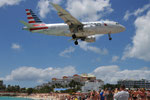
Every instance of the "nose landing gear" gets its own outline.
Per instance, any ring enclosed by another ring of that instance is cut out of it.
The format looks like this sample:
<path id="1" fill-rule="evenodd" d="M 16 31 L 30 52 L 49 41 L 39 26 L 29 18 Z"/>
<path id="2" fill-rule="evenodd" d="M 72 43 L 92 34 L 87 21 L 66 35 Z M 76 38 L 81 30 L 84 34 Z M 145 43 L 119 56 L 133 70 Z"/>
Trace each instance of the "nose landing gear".
<path id="1" fill-rule="evenodd" d="M 77 34 L 73 34 L 72 37 L 74 39 L 76 39 L 77 36 L 75 35 Z"/>
<path id="2" fill-rule="evenodd" d="M 109 32 L 108 34 L 109 40 L 112 40 L 111 34 Z"/>
<path id="3" fill-rule="evenodd" d="M 77 37 L 75 33 L 74 35 L 73 33 L 72 38 L 73 39 L 75 40 L 74 44 L 77 45 L 78 45 Z"/>

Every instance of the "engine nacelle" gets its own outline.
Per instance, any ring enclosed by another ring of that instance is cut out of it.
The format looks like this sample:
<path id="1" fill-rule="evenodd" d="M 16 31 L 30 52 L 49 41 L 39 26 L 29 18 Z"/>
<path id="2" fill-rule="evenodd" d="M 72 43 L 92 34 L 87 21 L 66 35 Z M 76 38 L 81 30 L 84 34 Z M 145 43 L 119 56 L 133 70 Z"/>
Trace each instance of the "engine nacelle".
<path id="1" fill-rule="evenodd" d="M 96 38 L 93 36 L 89 36 L 83 39 L 81 39 L 82 41 L 91 42 L 95 42 Z"/>

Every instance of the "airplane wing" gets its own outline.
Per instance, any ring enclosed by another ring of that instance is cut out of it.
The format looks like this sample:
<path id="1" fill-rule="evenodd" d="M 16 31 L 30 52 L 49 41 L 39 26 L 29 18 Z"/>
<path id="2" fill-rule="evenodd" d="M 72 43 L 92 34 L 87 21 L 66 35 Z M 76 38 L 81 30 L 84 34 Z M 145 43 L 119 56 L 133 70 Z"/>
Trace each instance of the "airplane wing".
<path id="1" fill-rule="evenodd" d="M 67 23 L 69 25 L 70 31 L 74 33 L 75 32 L 83 30 L 83 24 L 75 18 L 68 12 L 58 5 L 56 4 L 51 3 L 56 10 L 57 10 L 59 17 L 63 19 L 65 23 Z"/>

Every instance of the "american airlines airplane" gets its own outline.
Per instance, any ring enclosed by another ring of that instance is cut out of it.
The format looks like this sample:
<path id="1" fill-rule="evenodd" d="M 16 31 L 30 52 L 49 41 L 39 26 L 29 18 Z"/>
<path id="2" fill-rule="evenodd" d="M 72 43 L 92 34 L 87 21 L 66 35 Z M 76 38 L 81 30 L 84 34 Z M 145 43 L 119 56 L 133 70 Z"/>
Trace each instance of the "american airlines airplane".
<path id="1" fill-rule="evenodd" d="M 22 28 L 33 33 L 41 33 L 49 35 L 61 36 L 65 36 L 72 37 L 71 41 L 72 40 L 74 40 L 74 44 L 77 45 L 78 45 L 78 40 L 89 42 L 95 42 L 96 38 L 95 39 L 95 35 L 100 34 L 108 34 L 109 40 L 112 40 L 111 35 L 112 33 L 116 33 L 123 32 L 125 29 L 125 27 L 117 22 L 109 21 L 104 21 L 86 22 L 81 22 L 79 21 L 75 18 L 69 13 L 61 7 L 59 5 L 51 3 L 56 10 L 57 10 L 59 17 L 63 19 L 65 23 L 47 24 L 43 23 L 35 14 L 31 9 L 26 9 L 27 19 L 28 19 L 28 23 L 23 21 L 20 21 L 21 23 L 25 25 L 26 26 Z"/>

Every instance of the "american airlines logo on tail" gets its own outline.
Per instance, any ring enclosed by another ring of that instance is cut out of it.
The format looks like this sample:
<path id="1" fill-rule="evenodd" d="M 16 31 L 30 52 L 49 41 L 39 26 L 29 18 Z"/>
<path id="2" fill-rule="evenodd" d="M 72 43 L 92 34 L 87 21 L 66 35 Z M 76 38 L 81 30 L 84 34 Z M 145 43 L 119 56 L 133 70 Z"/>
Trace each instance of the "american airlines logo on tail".
<path id="1" fill-rule="evenodd" d="M 32 13 L 34 12 L 30 9 L 26 9 L 27 19 L 28 19 L 28 23 L 44 23 L 34 14 L 36 13 Z"/>

